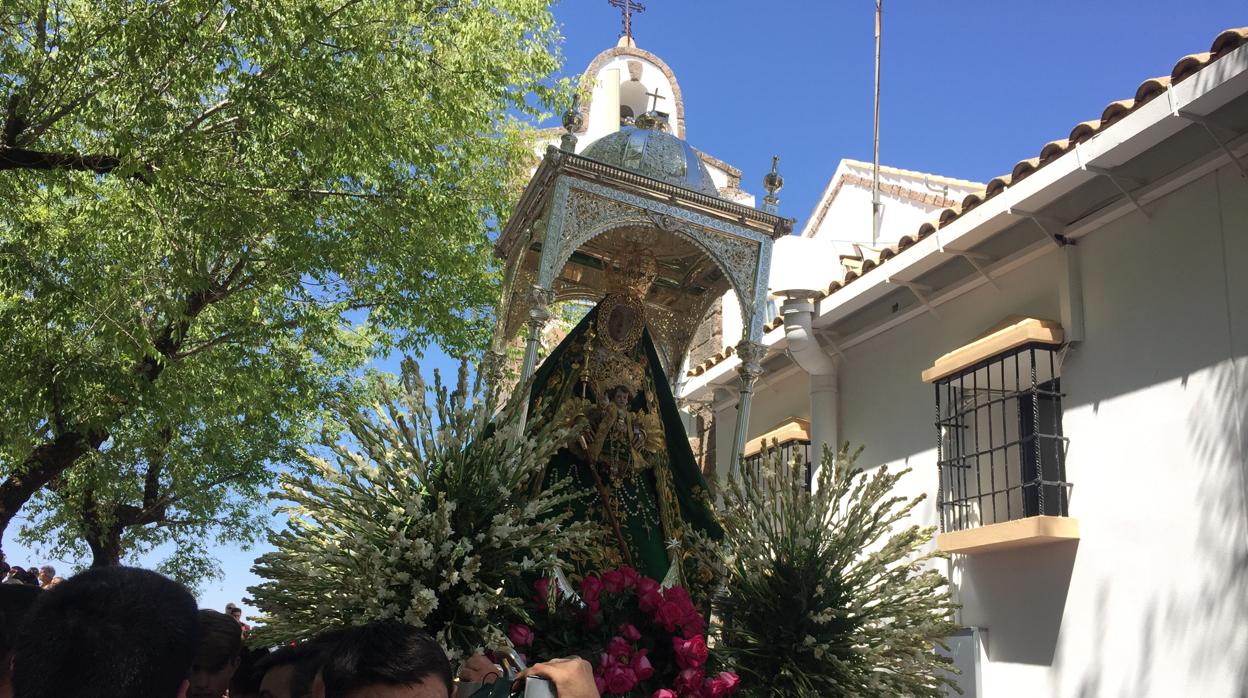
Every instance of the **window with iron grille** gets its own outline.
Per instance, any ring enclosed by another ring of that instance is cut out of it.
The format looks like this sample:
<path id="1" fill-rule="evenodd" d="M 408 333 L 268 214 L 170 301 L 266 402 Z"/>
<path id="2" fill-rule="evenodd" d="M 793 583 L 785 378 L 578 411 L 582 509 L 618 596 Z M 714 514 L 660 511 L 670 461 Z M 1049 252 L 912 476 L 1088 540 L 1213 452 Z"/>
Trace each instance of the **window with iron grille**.
<path id="1" fill-rule="evenodd" d="M 770 453 L 770 457 L 766 460 L 767 464 L 775 463 L 776 467 L 788 469 L 793 468 L 800 468 L 805 482 L 806 490 L 811 492 L 812 470 L 810 458 L 811 444 L 810 440 L 793 440 L 768 447 L 754 454 L 745 457 L 743 467 L 750 468 L 757 474 L 764 465 L 764 456 Z"/>
<path id="2" fill-rule="evenodd" d="M 938 509 L 942 531 L 955 531 L 1039 515 L 1068 516 L 1069 485 L 1065 480 L 1065 442 L 1062 430 L 1062 397 L 1057 346 L 1032 342 L 999 354 L 935 381 L 939 480 Z"/>

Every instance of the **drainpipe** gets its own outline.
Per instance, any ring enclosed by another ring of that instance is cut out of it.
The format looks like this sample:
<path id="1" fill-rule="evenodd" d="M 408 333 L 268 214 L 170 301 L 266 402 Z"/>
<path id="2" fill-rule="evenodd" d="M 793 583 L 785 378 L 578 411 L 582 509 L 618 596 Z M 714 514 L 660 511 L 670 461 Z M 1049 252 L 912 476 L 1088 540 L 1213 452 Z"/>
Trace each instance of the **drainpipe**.
<path id="1" fill-rule="evenodd" d="M 810 377 L 810 415 L 812 458 L 814 462 L 813 479 L 817 481 L 818 471 L 822 464 L 822 454 L 825 446 L 835 451 L 838 447 L 839 397 L 837 361 L 825 352 L 813 332 L 812 326 L 815 302 L 820 292 L 812 290 L 787 290 L 780 292 L 786 298 L 780 310 L 784 323 L 788 354 Z"/>

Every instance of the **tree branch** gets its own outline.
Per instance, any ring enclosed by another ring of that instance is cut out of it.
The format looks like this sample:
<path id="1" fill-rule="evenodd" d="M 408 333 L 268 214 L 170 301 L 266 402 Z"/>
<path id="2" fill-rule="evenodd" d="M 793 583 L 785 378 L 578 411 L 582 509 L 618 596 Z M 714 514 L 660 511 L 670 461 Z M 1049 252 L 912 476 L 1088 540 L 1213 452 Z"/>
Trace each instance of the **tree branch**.
<path id="1" fill-rule="evenodd" d="M 114 155 L 63 153 L 41 151 L 5 146 L 0 148 L 0 170 L 61 170 L 93 172 L 97 174 L 108 174 L 121 165 L 120 157 Z"/>

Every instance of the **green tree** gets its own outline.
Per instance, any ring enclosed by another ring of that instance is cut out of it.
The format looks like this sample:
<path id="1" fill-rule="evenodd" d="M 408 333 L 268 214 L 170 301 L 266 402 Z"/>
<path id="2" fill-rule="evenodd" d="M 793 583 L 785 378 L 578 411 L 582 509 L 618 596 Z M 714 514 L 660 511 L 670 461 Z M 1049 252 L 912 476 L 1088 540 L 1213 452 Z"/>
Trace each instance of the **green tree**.
<path id="1" fill-rule="evenodd" d="M 854 467 L 854 458 L 842 451 L 838 458 L 826 450 L 814 493 L 807 493 L 802 468 L 784 466 L 774 451 L 760 469 L 745 468 L 724 487 L 722 515 L 726 548 L 721 562 L 725 586 L 715 602 L 718 647 L 741 676 L 744 696 L 944 696 L 952 671 L 951 662 L 934 649 L 957 628 L 952 622 L 953 606 L 944 576 L 930 566 L 932 529 L 905 523 L 923 497 L 908 499 L 894 494 L 895 485 L 910 469 L 895 473 L 880 465 L 872 475 Z"/>
<path id="2" fill-rule="evenodd" d="M 269 481 L 273 465 L 291 460 L 326 401 L 346 391 L 344 378 L 372 357 L 398 348 L 415 352 L 435 340 L 455 353 L 480 347 L 497 281 L 490 263 L 490 225 L 505 217 L 533 151 L 516 119 L 548 107 L 562 87 L 547 81 L 559 64 L 548 0 L 310 0 L 303 2 L 8 0 L 0 11 L 0 363 L 0 532 L 36 494 L 29 534 L 70 546 L 83 536 L 97 564 L 115 563 L 127 550 L 174 538 L 199 539 L 211 531 L 245 540 L 256 533 L 250 505 Z"/>

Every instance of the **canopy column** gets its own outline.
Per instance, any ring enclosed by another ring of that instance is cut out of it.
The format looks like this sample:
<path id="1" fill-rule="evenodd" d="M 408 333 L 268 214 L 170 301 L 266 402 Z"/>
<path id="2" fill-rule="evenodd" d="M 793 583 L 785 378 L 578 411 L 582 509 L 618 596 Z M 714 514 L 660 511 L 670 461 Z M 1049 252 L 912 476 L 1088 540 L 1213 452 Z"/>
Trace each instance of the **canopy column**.
<path id="1" fill-rule="evenodd" d="M 749 416 L 754 384 L 763 372 L 761 362 L 766 352 L 765 346 L 759 342 L 744 339 L 736 345 L 736 353 L 740 360 L 740 364 L 737 370 L 741 379 L 741 385 L 730 465 L 730 472 L 737 472 L 748 433 Z"/>

